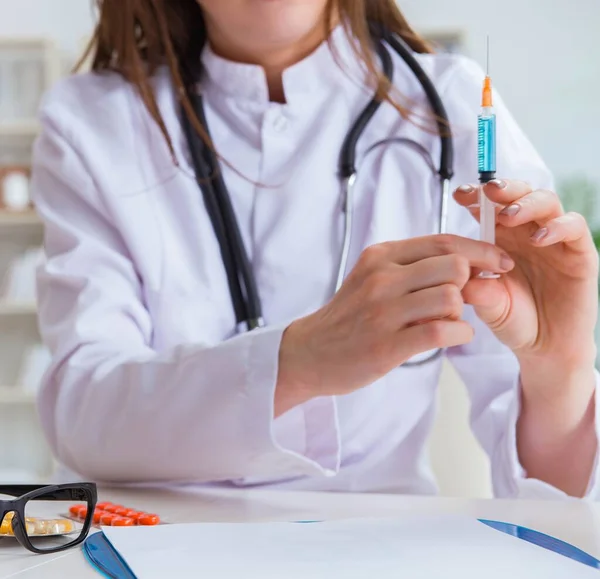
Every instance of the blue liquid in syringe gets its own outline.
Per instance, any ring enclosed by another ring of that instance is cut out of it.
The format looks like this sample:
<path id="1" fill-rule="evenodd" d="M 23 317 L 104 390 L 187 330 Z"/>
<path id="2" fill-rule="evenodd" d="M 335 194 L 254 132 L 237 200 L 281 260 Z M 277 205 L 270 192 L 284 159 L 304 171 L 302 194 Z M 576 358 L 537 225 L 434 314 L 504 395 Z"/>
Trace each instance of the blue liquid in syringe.
<path id="1" fill-rule="evenodd" d="M 494 114 L 490 115 L 482 115 L 478 117 L 478 169 L 479 173 L 496 173 L 496 118 Z"/>

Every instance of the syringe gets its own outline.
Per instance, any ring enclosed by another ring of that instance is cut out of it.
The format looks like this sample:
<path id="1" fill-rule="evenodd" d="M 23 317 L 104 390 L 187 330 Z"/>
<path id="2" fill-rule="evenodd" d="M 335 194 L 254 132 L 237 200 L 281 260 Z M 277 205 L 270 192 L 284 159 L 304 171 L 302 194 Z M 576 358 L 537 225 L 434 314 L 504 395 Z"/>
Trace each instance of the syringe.
<path id="1" fill-rule="evenodd" d="M 487 42 L 487 67 L 482 94 L 481 111 L 478 117 L 478 169 L 480 185 L 479 190 L 480 222 L 480 239 L 491 244 L 495 244 L 495 231 L 496 225 L 495 204 L 488 199 L 483 190 L 484 184 L 494 179 L 496 175 L 496 117 L 493 106 L 492 89 L 492 84 L 489 72 L 489 36 Z M 494 272 L 481 272 L 478 277 L 485 278 L 496 278 L 500 276 Z"/>

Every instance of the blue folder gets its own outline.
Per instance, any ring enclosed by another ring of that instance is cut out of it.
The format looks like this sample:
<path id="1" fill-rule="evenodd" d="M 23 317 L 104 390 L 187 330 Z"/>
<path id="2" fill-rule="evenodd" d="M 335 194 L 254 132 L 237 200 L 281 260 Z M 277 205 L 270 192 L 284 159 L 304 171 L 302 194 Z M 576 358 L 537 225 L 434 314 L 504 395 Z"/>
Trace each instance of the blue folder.
<path id="1" fill-rule="evenodd" d="M 530 529 L 511 524 L 495 521 L 480 519 L 482 523 L 492 528 L 559 554 L 596 569 L 600 570 L 600 561 L 576 547 L 558 539 Z M 101 574 L 110 579 L 138 579 L 101 531 L 89 536 L 84 543 L 83 549 L 87 559 Z M 305 523 L 310 523 L 319 521 L 298 521 Z"/>
<path id="2" fill-rule="evenodd" d="M 88 561 L 100 574 L 109 579 L 137 579 L 135 575 L 117 551 L 113 547 L 106 537 L 103 532 L 98 532 L 88 536 L 83 545 L 83 551 Z"/>

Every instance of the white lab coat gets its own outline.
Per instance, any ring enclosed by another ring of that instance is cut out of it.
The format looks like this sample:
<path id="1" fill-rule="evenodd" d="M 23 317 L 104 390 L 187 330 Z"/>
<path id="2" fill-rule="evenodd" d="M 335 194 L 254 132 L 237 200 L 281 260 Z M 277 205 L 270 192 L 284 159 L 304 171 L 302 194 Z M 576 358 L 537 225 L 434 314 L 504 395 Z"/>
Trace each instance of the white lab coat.
<path id="1" fill-rule="evenodd" d="M 193 175 L 167 70 L 161 69 L 153 85 L 180 164 L 174 165 L 165 141 L 131 87 L 117 75 L 79 75 L 58 84 L 45 99 L 41 115 L 43 130 L 35 149 L 33 181 L 34 200 L 46 226 L 47 263 L 39 274 L 40 326 L 54 357 L 38 400 L 43 427 L 60 462 L 82 476 L 100 481 L 124 483 L 259 485 L 273 488 L 432 493 L 437 490 L 423 452 L 432 422 L 441 360 L 416 368 L 399 368 L 375 383 L 347 396 L 317 398 L 273 420 L 273 399 L 282 331 L 290 322 L 323 306 L 332 295 L 341 247 L 343 218 L 337 174 L 338 154 L 346 132 L 373 92 L 364 87 L 350 46 L 339 29 L 333 35 L 341 69 L 326 44 L 283 74 L 287 105 L 271 103 L 261 68 L 224 61 L 206 48 L 202 58 L 207 72 L 203 85 L 209 125 L 218 150 L 236 171 L 224 165 L 224 174 L 257 281 L 268 328 L 235 337 L 235 321 L 218 246 Z M 385 103 L 361 137 L 350 267 L 369 244 L 436 232 L 440 190 L 434 175 L 422 156 L 402 145 L 382 146 L 365 156 L 365 150 L 385 137 L 404 136 L 424 145 L 438 165 L 439 139 L 402 117 Z M 472 401 L 471 426 L 492 461 L 494 490 L 498 496 L 561 496 L 560 492 L 537 480 L 528 480 L 518 461 L 515 441 L 519 373 L 515 358 L 467 308 L 465 315 L 477 328 L 473 343 L 446 352 L 466 383 Z M 476 180 L 476 118 L 483 73 L 472 61 L 454 55 L 419 55 L 419 61 L 435 83 L 454 125 L 456 154 L 454 186 Z M 553 186 L 547 169 L 497 96 L 499 175 L 527 180 L 539 187 Z M 395 53 L 395 84 L 402 102 L 409 102 L 425 115 L 429 114 L 420 85 Z M 477 237 L 478 227 L 467 211 L 451 202 L 450 232 Z M 598 496 L 595 474 L 590 481 L 589 496 Z"/>

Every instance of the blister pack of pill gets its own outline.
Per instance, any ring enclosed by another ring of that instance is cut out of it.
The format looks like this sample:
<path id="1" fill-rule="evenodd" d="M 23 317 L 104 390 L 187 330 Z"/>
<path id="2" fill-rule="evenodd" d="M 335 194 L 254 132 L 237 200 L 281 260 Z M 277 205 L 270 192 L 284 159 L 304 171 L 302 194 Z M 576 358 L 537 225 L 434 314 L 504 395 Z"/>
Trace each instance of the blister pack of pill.
<path id="1" fill-rule="evenodd" d="M 69 535 L 81 532 L 81 525 L 67 518 L 53 518 L 31 517 L 26 517 L 25 522 L 26 532 L 29 537 Z M 13 524 L 14 513 L 9 511 L 5 516 L 0 525 L 0 537 L 10 537 L 14 536 Z"/>
<path id="2" fill-rule="evenodd" d="M 99 502 L 96 507 L 93 514 L 93 524 L 101 526 L 150 526 L 157 525 L 161 523 L 160 519 L 158 515 L 139 511 L 125 506 L 107 502 Z M 78 520 L 84 521 L 87 514 L 87 505 L 75 505 L 70 508 L 70 515 Z"/>

